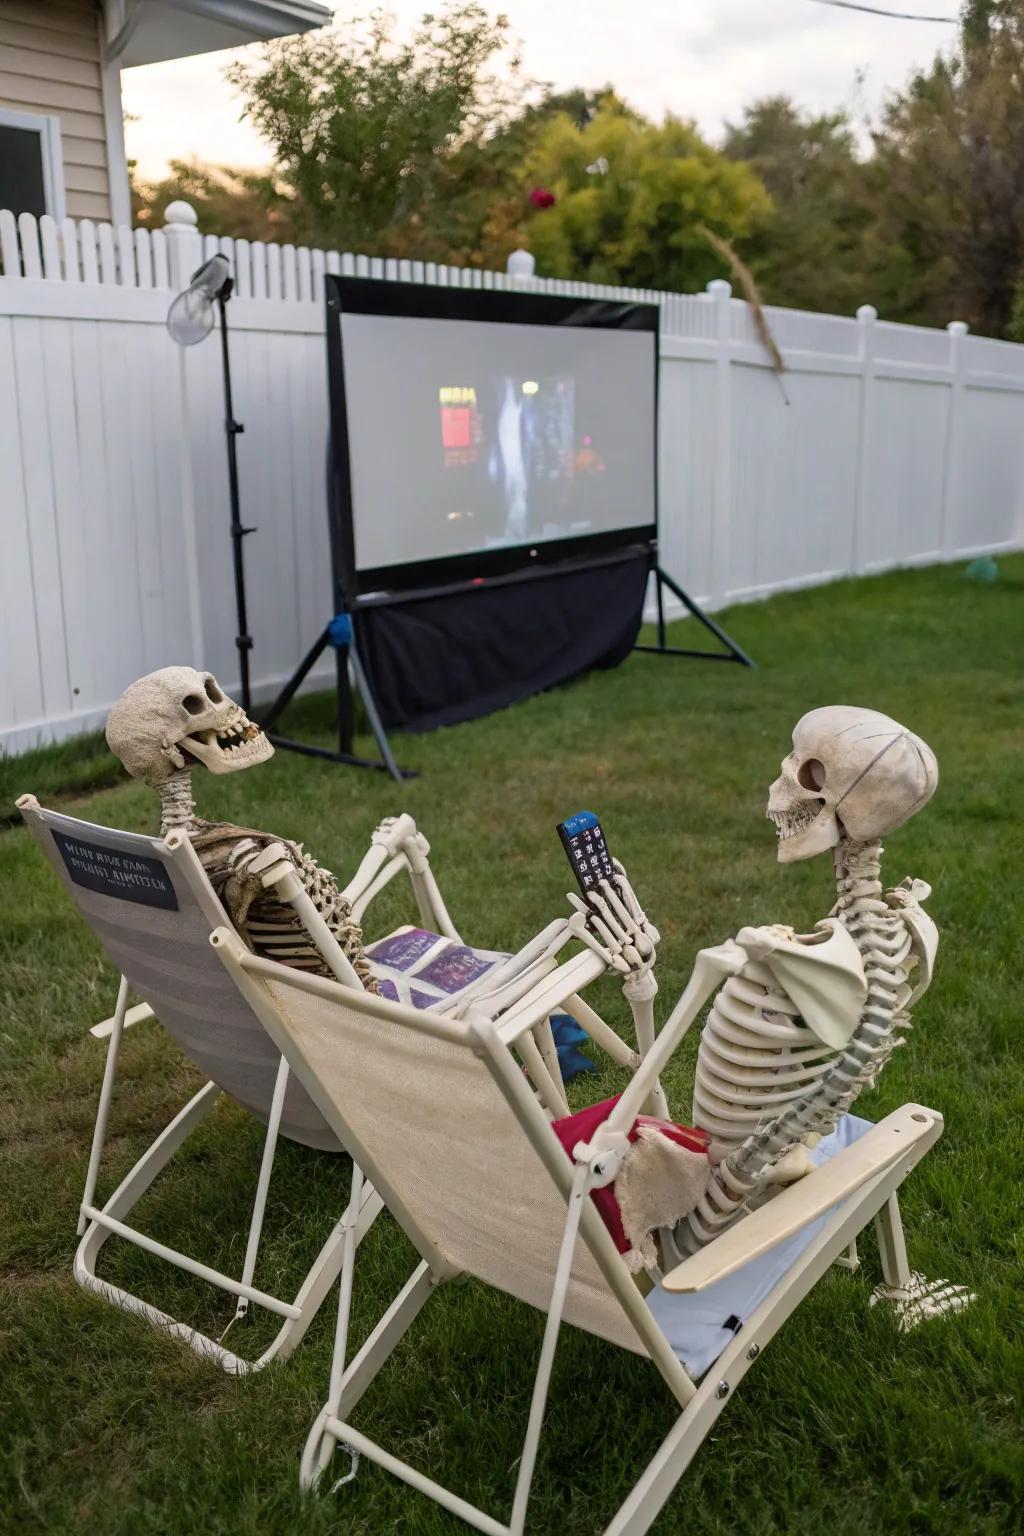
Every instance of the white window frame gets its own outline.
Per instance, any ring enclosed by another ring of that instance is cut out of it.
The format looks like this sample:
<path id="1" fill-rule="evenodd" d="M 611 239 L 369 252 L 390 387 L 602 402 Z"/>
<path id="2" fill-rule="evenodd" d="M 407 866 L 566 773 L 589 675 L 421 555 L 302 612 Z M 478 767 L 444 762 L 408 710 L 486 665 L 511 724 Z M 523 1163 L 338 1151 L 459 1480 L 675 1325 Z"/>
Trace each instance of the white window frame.
<path id="1" fill-rule="evenodd" d="M 33 131 L 39 134 L 42 160 L 44 195 L 47 213 L 60 223 L 66 215 L 63 159 L 60 120 L 57 116 L 22 112 L 0 106 L 0 126 Z"/>

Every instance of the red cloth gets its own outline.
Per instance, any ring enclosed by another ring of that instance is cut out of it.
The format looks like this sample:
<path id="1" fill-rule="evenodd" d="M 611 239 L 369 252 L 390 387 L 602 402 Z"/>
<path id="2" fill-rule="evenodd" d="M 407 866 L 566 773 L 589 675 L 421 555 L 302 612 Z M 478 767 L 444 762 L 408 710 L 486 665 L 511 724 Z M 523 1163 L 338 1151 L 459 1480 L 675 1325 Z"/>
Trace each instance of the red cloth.
<path id="1" fill-rule="evenodd" d="M 618 1101 L 619 1095 L 554 1121 L 551 1126 L 571 1160 L 574 1146 L 581 1141 L 588 1142 L 611 1113 Z M 655 1117 L 638 1116 L 627 1136 L 630 1142 L 636 1141 L 641 1127 L 653 1127 L 669 1139 L 690 1151 L 707 1154 L 711 1136 L 702 1130 L 682 1126 Z M 592 1191 L 591 1196 L 620 1253 L 628 1253 L 631 1247 L 624 1231 L 613 1183 Z"/>

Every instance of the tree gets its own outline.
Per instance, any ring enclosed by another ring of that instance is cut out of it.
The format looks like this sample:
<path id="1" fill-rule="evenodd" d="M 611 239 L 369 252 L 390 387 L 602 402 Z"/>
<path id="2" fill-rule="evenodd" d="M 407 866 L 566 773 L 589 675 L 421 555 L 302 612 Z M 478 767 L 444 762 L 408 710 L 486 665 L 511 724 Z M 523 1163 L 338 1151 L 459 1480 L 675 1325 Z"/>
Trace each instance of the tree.
<path id="1" fill-rule="evenodd" d="M 887 105 L 876 139 L 871 170 L 877 216 L 878 271 L 890 284 L 897 316 L 937 326 L 958 317 L 980 331 L 999 336 L 1008 332 L 1020 293 L 1024 246 L 1024 0 L 973 0 L 965 7 L 959 52 L 951 58 L 940 56 Z"/>
<path id="2" fill-rule="evenodd" d="M 178 198 L 188 201 L 197 211 L 199 230 L 203 233 L 243 237 L 252 240 L 289 241 L 295 238 L 297 221 L 294 201 L 272 172 L 246 171 L 172 160 L 167 177 L 153 183 L 140 183 L 132 175 L 132 202 L 133 222 L 141 227 L 152 228 L 163 225 L 167 206 Z"/>
<path id="3" fill-rule="evenodd" d="M 525 163 L 524 194 L 528 188 L 548 190 L 554 197 L 553 205 L 535 213 L 528 223 L 528 241 L 542 271 L 554 275 L 646 287 L 688 290 L 700 287 L 721 268 L 699 227 L 704 224 L 731 240 L 743 238 L 769 210 L 770 202 L 760 181 L 748 167 L 729 160 L 705 142 L 693 126 L 671 116 L 660 126 L 648 121 L 610 94 L 582 127 L 563 112 L 544 124 Z"/>
<path id="4" fill-rule="evenodd" d="M 491 18 L 476 0 L 461 0 L 424 17 L 407 42 L 396 40 L 388 16 L 377 11 L 366 24 L 351 24 L 343 31 L 318 31 L 267 46 L 259 64 L 235 63 L 226 76 L 244 95 L 247 116 L 272 146 L 276 173 L 291 196 L 304 238 L 349 249 L 447 258 L 447 249 L 430 250 L 432 215 L 437 204 L 450 210 L 461 190 L 454 162 L 482 142 L 520 100 L 522 88 L 516 59 L 505 60 L 503 81 L 490 70 L 496 58 L 509 48 L 505 17 Z"/>
<path id="5" fill-rule="evenodd" d="M 865 289 L 868 234 L 872 220 L 866 171 L 857 154 L 853 132 L 844 112 L 806 116 L 785 96 L 760 99 L 745 109 L 741 123 L 727 125 L 722 149 L 730 159 L 745 162 L 755 171 L 770 195 L 772 206 L 743 245 L 743 252 L 769 302 L 810 310 L 850 313 L 869 296 Z"/>

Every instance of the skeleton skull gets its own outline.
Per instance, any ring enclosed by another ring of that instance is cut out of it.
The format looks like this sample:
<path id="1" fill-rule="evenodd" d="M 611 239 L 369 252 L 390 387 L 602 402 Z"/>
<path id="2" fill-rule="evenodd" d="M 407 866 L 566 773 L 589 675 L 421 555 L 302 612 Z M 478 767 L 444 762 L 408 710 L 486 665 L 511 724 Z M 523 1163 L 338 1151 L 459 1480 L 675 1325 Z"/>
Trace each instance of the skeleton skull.
<path id="1" fill-rule="evenodd" d="M 928 746 L 899 723 L 878 712 L 851 706 L 830 706 L 813 710 L 801 718 L 793 732 L 793 752 L 782 762 L 782 774 L 771 787 L 766 815 L 775 822 L 779 837 L 778 857 L 781 862 L 795 862 L 834 847 L 844 834 L 855 842 L 874 842 L 911 818 L 932 795 L 938 782 L 937 760 Z"/>
<path id="2" fill-rule="evenodd" d="M 264 762 L 273 755 L 273 747 L 259 726 L 249 720 L 242 709 L 226 696 L 211 673 L 184 667 L 167 667 L 139 679 L 127 688 L 109 714 L 106 730 L 107 743 L 129 773 L 155 788 L 194 759 L 216 774 L 226 774 Z"/>

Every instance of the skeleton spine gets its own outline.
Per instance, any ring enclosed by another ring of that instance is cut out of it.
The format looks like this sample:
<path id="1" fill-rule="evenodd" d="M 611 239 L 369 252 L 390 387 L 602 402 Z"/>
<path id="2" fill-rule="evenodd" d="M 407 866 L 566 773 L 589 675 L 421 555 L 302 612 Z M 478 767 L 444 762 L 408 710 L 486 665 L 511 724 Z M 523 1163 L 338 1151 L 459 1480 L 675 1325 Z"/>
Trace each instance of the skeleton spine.
<path id="1" fill-rule="evenodd" d="M 858 1025 L 845 1048 L 830 1064 L 813 1088 L 786 1105 L 731 1152 L 716 1166 L 702 1200 L 675 1232 L 675 1241 L 682 1252 L 694 1252 L 716 1236 L 734 1220 L 776 1161 L 812 1134 L 828 1135 L 864 1086 L 873 1082 L 900 1041 L 895 1031 L 909 1021 L 897 1012 L 899 989 L 905 981 L 912 940 L 901 915 L 884 900 L 880 878 L 880 844 L 855 845 L 843 840 L 835 851 L 838 897 L 834 911 L 855 940 L 864 962 L 868 992 Z"/>

